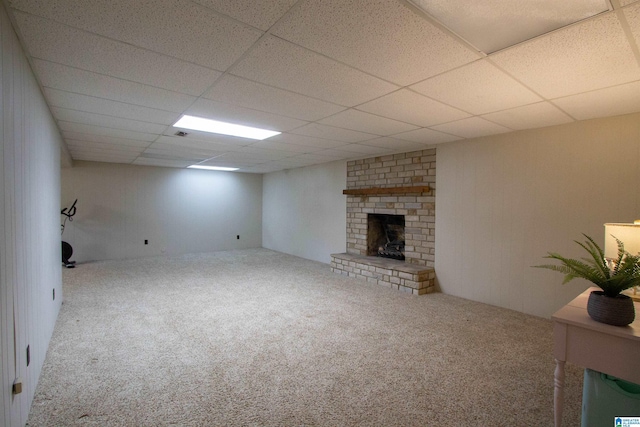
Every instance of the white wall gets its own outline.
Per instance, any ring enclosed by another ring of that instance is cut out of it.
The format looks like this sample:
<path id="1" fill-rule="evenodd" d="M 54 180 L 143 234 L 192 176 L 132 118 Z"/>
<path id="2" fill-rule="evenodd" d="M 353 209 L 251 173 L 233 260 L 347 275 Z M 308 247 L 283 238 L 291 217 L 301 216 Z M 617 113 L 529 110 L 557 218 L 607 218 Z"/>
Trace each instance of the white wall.
<path id="1" fill-rule="evenodd" d="M 341 193 L 346 187 L 346 162 L 340 161 L 325 164 L 271 173 L 264 175 L 263 190 L 263 247 L 325 263 L 331 262 L 330 253 L 342 253 L 346 251 L 346 197 Z"/>
<path id="2" fill-rule="evenodd" d="M 60 186 L 59 178 L 61 139 L 4 9 L 0 5 L 0 99 L 2 103 L 0 129 L 2 140 L 0 148 L 0 375 L 2 383 L 0 391 L 0 426 L 23 426 L 26 422 L 48 346 L 62 300 L 59 214 Z M 12 396 L 12 384 L 17 377 L 22 378 L 23 392 Z M 27 368 L 26 353 L 27 345 L 30 349 L 30 363 Z"/>
<path id="3" fill-rule="evenodd" d="M 133 258 L 166 254 L 178 254 L 261 247 L 262 231 L 261 205 L 262 201 L 262 175 L 199 170 L 140 166 L 76 161 L 73 168 L 65 168 L 62 172 L 62 206 L 70 206 L 74 199 L 78 199 L 76 216 L 66 226 L 63 239 L 72 245 L 74 253 L 71 259 L 77 261 Z M 148 245 L 143 245 L 146 238 Z"/>
<path id="4" fill-rule="evenodd" d="M 562 286 L 562 274 L 529 267 L 548 261 L 541 258 L 551 250 L 574 258 L 584 255 L 572 240 L 583 240 L 581 233 L 589 234 L 603 245 L 605 222 L 628 222 L 640 218 L 640 193 L 637 188 L 640 178 L 640 114 L 629 115 L 581 122 L 537 130 L 532 130 L 441 145 L 437 149 L 436 256 L 435 270 L 441 290 L 446 293 L 545 317 L 549 316 L 588 286 L 588 282 L 579 279 Z"/>

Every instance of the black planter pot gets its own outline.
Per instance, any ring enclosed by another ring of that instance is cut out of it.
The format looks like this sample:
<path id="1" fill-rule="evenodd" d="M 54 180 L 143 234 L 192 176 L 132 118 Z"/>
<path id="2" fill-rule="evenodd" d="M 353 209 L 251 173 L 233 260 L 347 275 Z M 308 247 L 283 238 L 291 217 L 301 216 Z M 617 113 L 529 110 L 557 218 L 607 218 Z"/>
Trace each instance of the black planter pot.
<path id="1" fill-rule="evenodd" d="M 592 291 L 588 299 L 587 310 L 591 318 L 599 322 L 616 326 L 626 326 L 633 322 L 635 318 L 635 312 L 633 300 L 626 295 L 620 294 L 614 297 L 606 296 L 603 291 Z"/>

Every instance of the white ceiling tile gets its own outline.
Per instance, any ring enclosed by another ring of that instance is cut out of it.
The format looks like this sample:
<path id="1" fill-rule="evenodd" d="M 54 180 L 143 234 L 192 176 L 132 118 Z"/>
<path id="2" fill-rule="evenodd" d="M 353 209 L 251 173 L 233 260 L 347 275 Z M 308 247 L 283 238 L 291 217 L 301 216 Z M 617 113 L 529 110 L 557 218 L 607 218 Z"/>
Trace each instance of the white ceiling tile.
<path id="1" fill-rule="evenodd" d="M 275 150 L 270 150 L 253 146 L 246 146 L 240 148 L 236 153 L 243 153 L 255 155 L 256 157 L 267 158 L 273 157 L 273 159 L 277 158 L 290 157 L 285 153 Z"/>
<path id="2" fill-rule="evenodd" d="M 70 150 L 79 149 L 90 149 L 101 150 L 114 151 L 136 153 L 141 153 L 147 147 L 138 147 L 126 145 L 113 144 L 109 143 L 103 143 L 86 141 L 78 140 L 66 139 L 65 142 Z"/>
<path id="3" fill-rule="evenodd" d="M 354 143 L 374 138 L 378 135 L 329 126 L 312 122 L 311 124 L 298 128 L 290 132 L 290 133 L 313 137 L 345 142 L 348 143 Z"/>
<path id="4" fill-rule="evenodd" d="M 351 144 L 345 145 L 339 148 L 339 150 L 347 152 L 351 152 L 360 154 L 375 155 L 390 153 L 391 149 L 383 146 L 377 145 L 367 145 L 363 143 L 361 144 Z"/>
<path id="5" fill-rule="evenodd" d="M 480 50 L 486 53 L 494 52 L 593 16 L 609 10 L 609 0 L 538 0 L 527 3 L 525 8 L 522 3 L 506 0 L 487 0 L 471 2 L 467 0 L 410 0 L 420 8 Z"/>
<path id="6" fill-rule="evenodd" d="M 286 159 L 265 163 L 251 167 L 251 170 L 266 170 L 270 172 L 280 170 L 294 169 L 311 165 L 316 163 L 309 160 L 294 158 L 288 158 Z"/>
<path id="7" fill-rule="evenodd" d="M 266 31 L 285 13 L 299 0 L 194 0 L 194 1 L 243 22 Z"/>
<path id="8" fill-rule="evenodd" d="M 326 157 L 323 161 L 302 157 L 307 155 L 303 155 L 296 157 L 292 157 L 278 161 L 271 162 L 267 165 L 277 164 L 281 165 L 280 170 L 285 169 L 290 169 L 302 167 L 322 163 L 327 161 Z"/>
<path id="9" fill-rule="evenodd" d="M 107 163 L 129 164 L 133 161 L 128 157 L 116 156 L 109 156 L 100 154 L 92 153 L 81 153 L 71 157 L 75 160 L 82 161 L 102 162 Z"/>
<path id="10" fill-rule="evenodd" d="M 59 63 L 73 67 L 191 95 L 201 95 L 220 76 L 220 72 L 143 49 L 82 31 L 48 20 L 18 12 L 15 15 L 20 30 L 24 37 L 30 53 L 33 57 Z"/>
<path id="11" fill-rule="evenodd" d="M 433 25 L 421 15 L 400 1 L 368 0 L 329 0 L 321 2 L 308 0 L 295 9 L 274 28 L 273 34 L 402 86 L 407 85 L 475 60 L 479 55 Z"/>
<path id="12" fill-rule="evenodd" d="M 175 123 L 180 115 L 176 113 L 108 100 L 59 90 L 45 87 L 44 92 L 49 105 L 53 107 L 57 107 L 116 117 L 145 122 L 162 124 L 167 125 Z"/>
<path id="13" fill-rule="evenodd" d="M 145 153 L 158 154 L 170 154 L 175 156 L 179 156 L 181 155 L 186 158 L 200 158 L 205 159 L 224 154 L 224 151 L 218 151 L 211 149 L 204 149 L 184 147 L 160 142 L 155 142 L 144 150 Z"/>
<path id="14" fill-rule="evenodd" d="M 207 159 L 211 157 L 211 156 L 185 151 L 179 151 L 158 149 L 148 148 L 142 153 L 141 153 L 140 157 L 157 159 L 174 160 L 182 160 L 187 161 L 191 163 L 196 163 Z"/>
<path id="15" fill-rule="evenodd" d="M 112 144 L 122 146 L 128 146 L 136 148 L 146 147 L 151 143 L 148 141 L 131 139 L 119 138 L 103 135 L 84 133 L 69 131 L 63 131 L 62 135 L 65 140 L 70 140 L 103 144 Z"/>
<path id="16" fill-rule="evenodd" d="M 252 149 L 250 150 L 246 149 L 236 152 L 232 152 L 226 153 L 216 158 L 216 160 L 227 162 L 243 162 L 247 161 L 254 162 L 262 162 L 281 159 L 292 156 L 289 153 L 272 150 L 264 150 Z"/>
<path id="17" fill-rule="evenodd" d="M 191 162 L 182 160 L 177 160 L 161 159 L 151 158 L 139 157 L 131 163 L 136 165 L 151 166 L 168 167 L 185 168 L 192 164 Z"/>
<path id="18" fill-rule="evenodd" d="M 394 85 L 354 69 L 321 55 L 274 37 L 266 37 L 241 61 L 232 69 L 231 73 L 243 77 L 269 85 L 290 90 L 305 95 L 346 106 L 353 106 L 381 96 L 399 88 Z"/>
<path id="19" fill-rule="evenodd" d="M 291 159 L 307 161 L 313 162 L 313 164 L 329 162 L 339 160 L 343 160 L 347 158 L 344 156 L 345 152 L 340 152 L 340 155 L 330 154 L 332 153 L 325 150 L 314 153 L 304 154 L 297 156 L 291 158 Z M 346 153 L 350 156 L 355 154 L 354 158 L 359 156 L 355 153 L 350 152 Z"/>
<path id="20" fill-rule="evenodd" d="M 415 142 L 407 141 L 400 139 L 389 137 L 383 137 L 370 140 L 359 143 L 365 145 L 379 147 L 388 149 L 393 152 L 407 152 L 421 150 L 426 148 L 430 146 L 429 144 L 419 143 Z"/>
<path id="21" fill-rule="evenodd" d="M 92 155 L 95 159 L 99 156 L 106 158 L 119 158 L 126 162 L 130 162 L 137 157 L 140 153 L 128 151 L 109 150 L 105 149 L 95 148 L 73 147 L 75 148 L 69 148 L 69 151 L 74 159 L 78 159 L 78 157 L 82 157 Z"/>
<path id="22" fill-rule="evenodd" d="M 640 68 L 618 19 L 615 13 L 609 13 L 557 31 L 490 56 L 493 61 L 516 78 L 543 96 L 549 99 L 634 81 L 640 79 Z"/>
<path id="23" fill-rule="evenodd" d="M 478 117 L 470 117 L 472 118 L 463 119 L 455 122 L 434 126 L 433 129 L 459 136 L 465 138 L 472 138 L 496 134 L 509 132 L 512 130 Z"/>
<path id="24" fill-rule="evenodd" d="M 173 146 L 177 148 L 181 148 L 199 150 L 208 150 L 214 152 L 220 152 L 237 151 L 243 147 L 237 144 L 232 144 L 227 142 L 195 139 L 187 137 L 169 136 L 161 136 L 152 144 L 162 144 L 168 146 Z"/>
<path id="25" fill-rule="evenodd" d="M 308 146 L 302 145 L 290 144 L 282 142 L 274 141 L 270 138 L 262 141 L 258 141 L 250 146 L 251 147 L 266 149 L 270 149 L 282 151 L 289 153 L 293 155 L 301 153 L 308 153 L 320 150 L 322 148 L 316 148 Z"/>
<path id="26" fill-rule="evenodd" d="M 140 157 L 156 159 L 173 160 L 179 160 L 188 162 L 191 164 L 199 163 L 208 159 L 221 155 L 220 153 L 215 156 L 202 154 L 185 151 L 174 151 L 158 149 L 148 149 L 140 154 Z"/>
<path id="27" fill-rule="evenodd" d="M 394 138 L 425 144 L 435 144 L 454 141 L 460 139 L 460 137 L 437 131 L 430 129 L 423 128 L 394 135 Z"/>
<path id="28" fill-rule="evenodd" d="M 107 2 L 85 2 L 84 7 L 78 7 L 77 0 L 58 0 L 54 2 L 35 0 L 17 0 L 12 2 L 12 6 L 18 9 L 96 34 L 195 63 L 223 71 L 234 62 L 261 36 L 262 32 L 225 18 L 207 8 L 187 0 L 155 0 L 151 2 L 124 0 L 111 0 Z"/>
<path id="29" fill-rule="evenodd" d="M 265 85 L 228 74 L 218 81 L 203 97 L 221 102 L 264 111 L 280 115 L 304 120 L 313 121 L 329 116 L 345 109 L 341 106 Z"/>
<path id="30" fill-rule="evenodd" d="M 115 148 L 111 147 L 100 147 L 81 145 L 69 145 L 68 147 L 71 155 L 74 156 L 80 154 L 101 154 L 109 156 L 117 156 L 125 158 L 132 160 L 140 154 L 142 150 L 133 151 L 129 150 L 122 150 Z"/>
<path id="31" fill-rule="evenodd" d="M 562 124 L 572 122 L 572 118 L 560 110 L 552 104 L 547 102 L 537 103 L 484 115 L 482 117 L 511 129 L 518 130 L 537 128 Z"/>
<path id="32" fill-rule="evenodd" d="M 58 121 L 58 125 L 61 131 L 66 132 L 72 132 L 102 136 L 126 139 L 133 139 L 150 142 L 155 140 L 159 135 L 112 128 L 79 123 L 62 121 Z"/>
<path id="33" fill-rule="evenodd" d="M 287 117 L 281 116 L 270 113 L 215 101 L 201 98 L 185 111 L 186 114 L 243 125 L 278 131 L 285 131 L 299 127 L 309 122 Z"/>
<path id="34" fill-rule="evenodd" d="M 623 13 L 635 40 L 636 46 L 640 46 L 640 2 L 634 5 L 623 9 Z"/>
<path id="35" fill-rule="evenodd" d="M 419 126 L 429 126 L 470 117 L 470 114 L 428 98 L 424 96 L 407 89 L 402 89 L 356 107 L 357 109 L 409 123 Z"/>
<path id="36" fill-rule="evenodd" d="M 270 138 L 271 141 L 306 146 L 313 148 L 321 149 L 332 148 L 346 144 L 345 142 L 307 136 L 288 133 L 283 133 Z M 374 135 L 366 135 L 370 138 Z"/>
<path id="37" fill-rule="evenodd" d="M 593 91 L 553 100 L 554 103 L 577 119 L 582 120 L 609 116 L 626 114 L 640 111 L 640 81 L 617 86 Z"/>
<path id="38" fill-rule="evenodd" d="M 388 136 L 394 134 L 411 130 L 417 129 L 418 127 L 410 124 L 352 109 L 349 109 L 319 121 L 318 123 L 358 131 L 364 132 L 381 136 Z"/>
<path id="39" fill-rule="evenodd" d="M 56 89 L 119 102 L 165 110 L 180 113 L 195 101 L 196 97 L 116 78 L 65 66 L 47 61 L 34 59 L 35 70 L 43 86 Z"/>
<path id="40" fill-rule="evenodd" d="M 541 98 L 485 60 L 480 60 L 468 65 L 413 85 L 412 89 L 437 100 L 477 115 L 542 101 Z"/>
<path id="41" fill-rule="evenodd" d="M 322 156 L 329 158 L 333 160 L 342 160 L 359 158 L 363 158 L 368 156 L 357 152 L 341 150 L 342 146 L 341 148 L 328 149 L 320 151 L 315 153 L 311 153 L 311 155 L 315 155 Z M 388 150 L 385 150 L 385 153 L 388 153 Z"/>
<path id="42" fill-rule="evenodd" d="M 51 110 L 54 117 L 57 120 L 84 124 L 125 130 L 145 133 L 160 134 L 165 130 L 166 125 L 145 122 L 98 114 L 75 110 L 71 110 L 57 107 L 53 107 Z"/>

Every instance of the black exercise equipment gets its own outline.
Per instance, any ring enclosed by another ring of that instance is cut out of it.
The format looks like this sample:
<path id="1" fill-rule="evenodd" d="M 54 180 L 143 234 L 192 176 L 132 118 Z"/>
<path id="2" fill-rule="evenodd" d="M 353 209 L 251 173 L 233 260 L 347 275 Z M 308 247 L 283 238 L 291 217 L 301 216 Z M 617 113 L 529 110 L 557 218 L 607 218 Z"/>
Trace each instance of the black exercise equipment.
<path id="1" fill-rule="evenodd" d="M 73 252 L 72 246 L 68 243 L 62 240 L 62 262 L 65 267 L 70 268 L 75 268 L 75 261 L 71 261 L 70 258 L 72 256 Z M 62 209 L 61 214 L 65 216 L 65 218 L 61 226 L 61 235 L 64 231 L 67 220 L 73 222 L 73 217 L 76 213 L 76 208 L 77 198 L 70 207 Z"/>

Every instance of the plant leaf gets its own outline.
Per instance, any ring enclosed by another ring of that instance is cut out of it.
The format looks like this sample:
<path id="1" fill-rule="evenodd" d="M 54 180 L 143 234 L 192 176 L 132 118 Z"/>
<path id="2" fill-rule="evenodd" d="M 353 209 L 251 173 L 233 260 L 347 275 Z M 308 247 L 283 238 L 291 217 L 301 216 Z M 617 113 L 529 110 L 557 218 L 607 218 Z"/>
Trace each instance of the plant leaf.
<path id="1" fill-rule="evenodd" d="M 561 264 L 551 264 L 539 265 L 533 267 L 549 269 L 564 274 L 563 284 L 577 278 L 586 279 L 602 289 L 606 295 L 614 296 L 626 289 L 640 285 L 640 254 L 632 255 L 624 250 L 624 243 L 616 238 L 618 246 L 618 252 L 614 267 L 611 271 L 601 248 L 589 235 L 583 234 L 586 239 L 585 243 L 576 241 L 590 256 L 579 259 L 566 258 L 557 253 L 550 252 L 545 258 L 556 260 Z"/>

